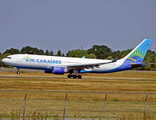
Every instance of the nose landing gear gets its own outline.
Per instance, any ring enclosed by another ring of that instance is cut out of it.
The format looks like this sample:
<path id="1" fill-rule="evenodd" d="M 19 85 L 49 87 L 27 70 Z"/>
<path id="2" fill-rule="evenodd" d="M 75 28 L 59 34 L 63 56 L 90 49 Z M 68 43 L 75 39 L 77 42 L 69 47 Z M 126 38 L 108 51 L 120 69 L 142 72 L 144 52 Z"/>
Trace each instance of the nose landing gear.
<path id="1" fill-rule="evenodd" d="M 16 69 L 18 69 L 17 73 L 19 76 L 20 73 L 19 68 Z"/>

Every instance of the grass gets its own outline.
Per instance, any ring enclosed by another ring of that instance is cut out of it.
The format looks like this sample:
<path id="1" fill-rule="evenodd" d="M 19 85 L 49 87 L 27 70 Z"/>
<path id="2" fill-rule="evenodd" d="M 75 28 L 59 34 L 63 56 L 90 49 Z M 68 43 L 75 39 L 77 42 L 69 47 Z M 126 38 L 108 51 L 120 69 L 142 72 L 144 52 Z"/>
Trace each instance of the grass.
<path id="1" fill-rule="evenodd" d="M 42 117 L 51 118 L 61 118 L 63 117 L 64 109 L 64 100 L 43 100 L 45 101 L 37 100 L 27 100 L 26 103 L 26 118 L 36 118 L 37 120 L 37 117 L 42 118 Z M 104 102 L 102 101 L 87 101 L 81 100 L 77 101 L 73 100 L 67 100 L 66 105 L 66 118 L 103 118 L 104 112 Z M 121 102 L 117 101 L 115 102 L 111 101 L 107 101 L 106 106 L 106 114 L 107 118 L 126 118 L 131 115 L 131 117 L 138 117 L 143 118 L 144 114 L 144 103 L 142 102 Z M 5 104 L 5 106 L 10 110 L 6 110 L 6 108 L 1 107 L 0 113 L 2 117 L 8 118 L 17 117 L 22 117 L 23 109 L 24 102 L 21 101 L 18 105 L 17 102 L 18 101 L 7 101 L 6 103 L 2 102 L 0 102 L 0 106 Z M 154 105 L 150 103 L 147 104 L 148 108 L 146 109 L 147 115 L 154 116 L 151 118 L 156 118 L 155 113 L 151 113 L 150 111 L 155 111 L 156 104 Z M 134 112 L 137 111 L 139 112 Z M 16 105 L 16 109 L 15 107 Z"/>
<path id="2" fill-rule="evenodd" d="M 72 118 L 81 118 L 86 117 L 103 119 L 104 100 L 106 93 L 99 93 L 102 92 L 115 92 L 107 94 L 107 104 L 106 109 L 108 118 L 113 118 L 114 114 L 116 119 L 125 119 L 129 118 L 134 119 L 142 119 L 144 110 L 144 102 L 147 94 L 137 94 L 115 93 L 116 92 L 126 92 L 137 93 L 135 92 L 144 93 L 156 93 L 156 72 L 145 72 L 125 71 L 127 72 L 122 72 L 106 74 L 82 74 L 84 79 L 67 79 L 67 74 L 63 75 L 57 75 L 47 74 L 40 72 L 21 72 L 20 76 L 13 72 L 0 72 L 0 76 L 13 76 L 18 78 L 0 78 L 0 110 L 0 116 L 10 116 L 16 117 L 17 111 L 19 110 L 23 110 L 24 101 L 16 101 L 19 100 L 24 100 L 25 94 L 27 92 L 27 103 L 26 110 L 30 110 L 26 112 L 27 118 L 31 118 L 33 114 L 35 117 L 40 116 L 40 118 L 44 118 L 49 116 L 58 118 L 62 117 L 63 113 L 64 105 L 64 101 L 66 93 L 68 93 L 67 102 L 67 117 Z M 152 94 L 149 94 L 147 100 L 147 110 L 150 111 L 155 111 L 156 105 L 156 95 Z M 156 116 L 152 113 L 147 112 L 148 120 L 151 116 L 151 120 L 155 120 Z M 140 113 L 130 112 L 124 112 L 122 111 L 141 111 Z M 12 114 L 10 110 L 15 109 L 16 105 L 16 109 Z M 56 92 L 45 92 L 47 91 L 58 91 Z M 118 111 L 111 112 L 114 110 L 120 110 Z M 13 90 L 21 90 L 19 91 L 11 91 Z M 7 110 L 4 114 L 3 110 Z M 91 92 L 89 93 L 82 93 L 84 92 Z M 100 92 L 98 93 L 91 93 L 93 92 Z M 22 112 L 18 113 L 18 115 L 21 114 Z M 5 90 L 11 90 L 9 91 L 3 91 Z M 24 90 L 30 90 L 28 91 L 22 91 Z M 75 93 L 74 91 L 80 91 Z M 92 109 L 94 111 L 88 111 Z M 72 91 L 74 92 L 67 92 Z M 51 109 L 48 111 L 46 110 Z"/>
<path id="3" fill-rule="evenodd" d="M 15 76 L 20 77 L 18 78 L 0 78 L 0 89 L 3 90 L 36 90 L 41 92 L 29 92 L 28 95 L 28 99 L 44 99 L 63 100 L 64 98 L 66 93 L 56 92 L 50 93 L 52 92 L 42 92 L 45 91 L 49 90 L 56 91 L 83 91 L 108 92 L 130 92 L 134 93 L 138 92 L 143 93 L 156 93 L 156 72 L 122 72 L 107 74 L 82 74 L 84 78 L 82 79 L 70 79 L 66 78 L 67 74 L 66 74 L 62 76 L 42 73 L 40 72 L 34 73 L 36 72 L 26 72 L 22 73 L 18 76 L 13 72 L 9 72 L 9 74 L 6 72 L 2 72 L 1 71 L 0 76 L 4 75 L 4 76 L 8 75 L 9 76 Z M 146 96 L 145 94 L 116 94 L 110 93 L 112 94 L 108 94 L 107 100 L 112 101 L 117 98 L 120 101 L 144 101 Z M 105 94 L 99 93 L 75 93 L 69 93 L 68 98 L 70 100 L 104 100 Z M 1 98 L 4 99 L 23 99 L 25 92 L 18 92 L 0 91 Z M 155 102 L 156 96 L 151 94 L 152 95 L 149 95 L 147 100 L 150 102 Z M 29 77 L 27 78 L 20 78 L 22 76 L 23 77 Z M 28 78 L 31 77 L 33 78 Z"/>

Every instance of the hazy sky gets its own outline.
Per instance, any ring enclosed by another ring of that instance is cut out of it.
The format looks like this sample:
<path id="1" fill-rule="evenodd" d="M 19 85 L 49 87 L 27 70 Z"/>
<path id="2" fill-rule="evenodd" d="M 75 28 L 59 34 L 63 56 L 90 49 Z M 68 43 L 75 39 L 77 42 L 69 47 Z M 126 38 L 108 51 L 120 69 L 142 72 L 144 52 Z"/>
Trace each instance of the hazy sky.
<path id="1" fill-rule="evenodd" d="M 81 49 L 81 47 L 86 50 L 92 47 L 92 45 L 105 45 L 111 48 L 113 51 L 118 50 L 124 50 L 135 47 L 137 45 L 145 38 L 152 38 L 153 40 L 151 45 L 149 49 L 156 51 L 156 0 L 0 0 L 0 52 L 3 53 L 6 49 L 15 48 L 21 50 L 22 47 L 29 46 L 36 47 L 45 51 L 46 49 L 53 50 L 55 55 L 59 49 L 60 50 L 65 53 L 73 49 Z"/>

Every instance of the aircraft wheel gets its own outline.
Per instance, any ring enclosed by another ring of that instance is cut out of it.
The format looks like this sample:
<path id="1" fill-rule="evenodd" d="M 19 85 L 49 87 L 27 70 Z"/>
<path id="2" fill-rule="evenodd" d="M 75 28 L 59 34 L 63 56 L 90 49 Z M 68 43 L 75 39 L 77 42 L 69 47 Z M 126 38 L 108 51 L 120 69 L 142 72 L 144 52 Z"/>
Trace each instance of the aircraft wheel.
<path id="1" fill-rule="evenodd" d="M 20 73 L 18 70 L 17 72 L 18 76 Z"/>
<path id="2" fill-rule="evenodd" d="M 71 75 L 66 76 L 69 78 L 70 78 L 73 76 Z"/>
<path id="3" fill-rule="evenodd" d="M 73 78 L 76 79 L 76 75 L 73 75 Z"/>
<path id="4" fill-rule="evenodd" d="M 81 79 L 83 77 L 80 75 L 78 75 L 78 79 Z"/>

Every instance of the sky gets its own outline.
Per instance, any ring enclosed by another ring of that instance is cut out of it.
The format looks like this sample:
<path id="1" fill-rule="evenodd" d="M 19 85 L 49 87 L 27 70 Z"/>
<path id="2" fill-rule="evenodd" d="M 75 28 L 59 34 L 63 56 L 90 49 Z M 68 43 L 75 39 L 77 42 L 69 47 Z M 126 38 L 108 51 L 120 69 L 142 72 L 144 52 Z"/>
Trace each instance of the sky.
<path id="1" fill-rule="evenodd" d="M 7 49 L 13 48 L 21 50 L 23 47 L 27 46 L 36 47 L 39 49 L 53 51 L 55 55 L 60 49 L 61 52 L 66 54 L 70 50 L 81 49 L 81 48 L 86 50 L 90 48 L 94 45 L 106 45 L 114 51 L 119 50 L 125 50 L 133 48 L 137 46 L 143 39 L 148 38 L 153 39 L 152 43 L 149 49 L 156 52 L 156 0 L 0 0 L 0 52 L 3 53 Z"/>

